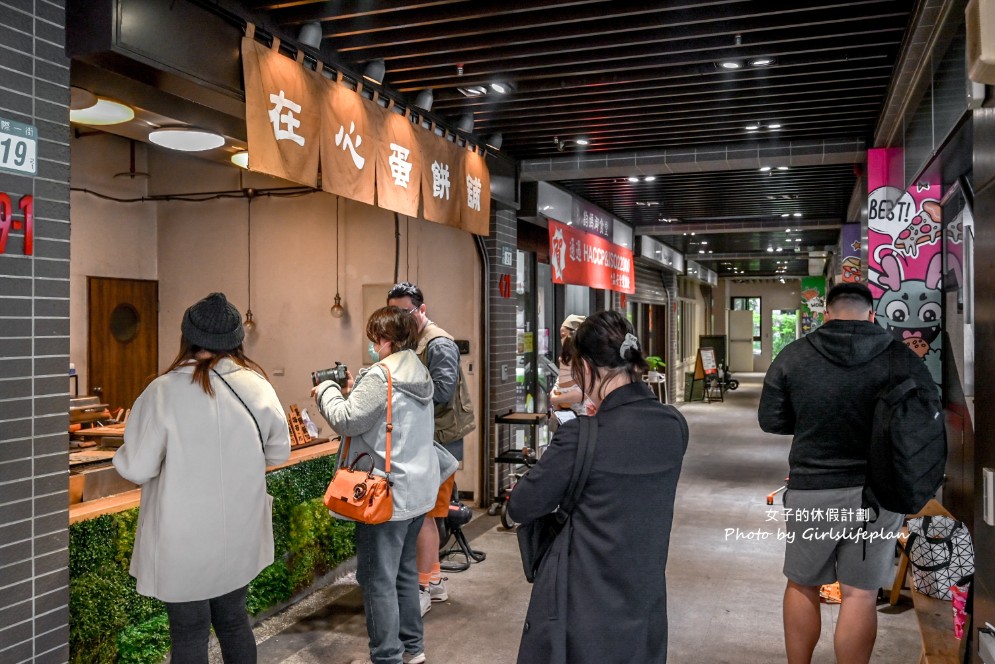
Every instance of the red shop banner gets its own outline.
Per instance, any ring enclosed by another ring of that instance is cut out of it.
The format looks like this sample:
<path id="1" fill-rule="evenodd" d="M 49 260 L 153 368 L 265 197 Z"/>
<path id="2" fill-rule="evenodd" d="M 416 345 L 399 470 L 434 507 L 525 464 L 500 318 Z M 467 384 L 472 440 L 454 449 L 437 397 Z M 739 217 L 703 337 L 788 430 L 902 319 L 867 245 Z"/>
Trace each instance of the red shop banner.
<path id="1" fill-rule="evenodd" d="M 612 243 L 601 237 L 578 230 L 553 220 L 549 220 L 550 261 L 553 283 L 579 285 L 631 294 L 635 294 L 635 282 L 633 256 L 631 251 Z"/>

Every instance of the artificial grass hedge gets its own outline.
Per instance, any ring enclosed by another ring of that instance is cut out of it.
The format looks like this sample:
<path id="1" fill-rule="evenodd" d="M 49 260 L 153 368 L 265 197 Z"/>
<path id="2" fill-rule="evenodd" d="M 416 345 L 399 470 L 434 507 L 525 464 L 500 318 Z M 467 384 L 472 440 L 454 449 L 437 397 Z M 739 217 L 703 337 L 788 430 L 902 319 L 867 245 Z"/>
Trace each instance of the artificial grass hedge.
<path id="1" fill-rule="evenodd" d="M 169 649 L 168 621 L 163 603 L 137 594 L 135 581 L 128 573 L 134 542 L 138 508 L 83 521 L 70 526 L 70 661 L 74 664 L 116 662 L 139 664 L 161 662 Z M 268 491 L 273 497 L 273 515 L 275 562 L 261 572 L 249 587 L 247 606 L 250 613 L 257 614 L 288 599 L 355 553 L 353 524 L 331 518 L 321 499 L 332 475 L 334 456 L 325 456 L 267 474 Z"/>

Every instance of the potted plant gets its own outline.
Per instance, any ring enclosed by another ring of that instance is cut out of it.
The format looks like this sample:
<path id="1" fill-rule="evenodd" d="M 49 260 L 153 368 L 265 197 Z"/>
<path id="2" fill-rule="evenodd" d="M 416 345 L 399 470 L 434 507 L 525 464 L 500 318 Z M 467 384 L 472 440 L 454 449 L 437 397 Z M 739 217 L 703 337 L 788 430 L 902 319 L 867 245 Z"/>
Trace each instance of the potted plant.
<path id="1" fill-rule="evenodd" d="M 649 367 L 649 371 L 647 377 L 648 381 L 653 382 L 660 382 L 664 379 L 661 370 L 665 369 L 666 365 L 665 361 L 660 356 L 648 356 L 644 359 Z"/>

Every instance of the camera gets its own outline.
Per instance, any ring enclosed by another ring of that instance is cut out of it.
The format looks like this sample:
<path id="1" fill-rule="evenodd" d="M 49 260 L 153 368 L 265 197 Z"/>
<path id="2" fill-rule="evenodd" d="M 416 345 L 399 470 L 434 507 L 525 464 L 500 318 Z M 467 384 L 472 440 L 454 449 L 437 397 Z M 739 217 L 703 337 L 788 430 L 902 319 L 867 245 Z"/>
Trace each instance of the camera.
<path id="1" fill-rule="evenodd" d="M 311 380 L 314 387 L 325 381 L 331 380 L 337 383 L 341 388 L 345 388 L 348 380 L 347 373 L 347 366 L 339 362 L 335 362 L 335 367 L 311 372 Z"/>

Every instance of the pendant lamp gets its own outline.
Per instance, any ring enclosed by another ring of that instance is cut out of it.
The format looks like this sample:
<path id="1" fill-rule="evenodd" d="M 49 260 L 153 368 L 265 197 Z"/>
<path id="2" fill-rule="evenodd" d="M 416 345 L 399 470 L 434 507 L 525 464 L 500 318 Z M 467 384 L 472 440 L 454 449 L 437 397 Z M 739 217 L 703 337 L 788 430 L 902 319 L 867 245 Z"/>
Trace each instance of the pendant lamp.
<path id="1" fill-rule="evenodd" d="M 340 212 L 340 203 L 341 199 L 337 195 L 336 200 L 336 293 L 334 297 L 334 303 L 330 310 L 331 315 L 336 318 L 344 318 L 346 311 L 341 302 L 342 299 L 339 290 L 340 255 L 341 257 L 339 238 Z"/>

